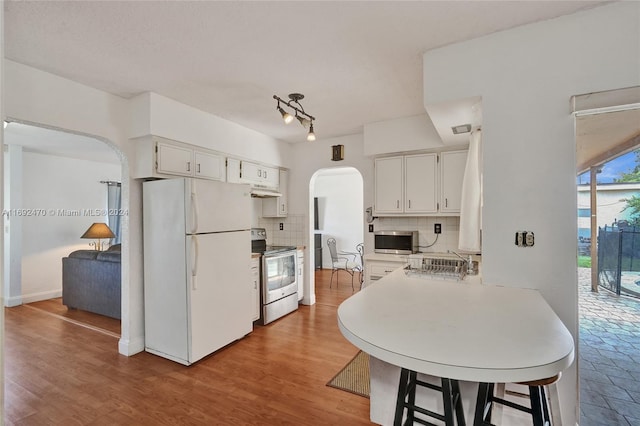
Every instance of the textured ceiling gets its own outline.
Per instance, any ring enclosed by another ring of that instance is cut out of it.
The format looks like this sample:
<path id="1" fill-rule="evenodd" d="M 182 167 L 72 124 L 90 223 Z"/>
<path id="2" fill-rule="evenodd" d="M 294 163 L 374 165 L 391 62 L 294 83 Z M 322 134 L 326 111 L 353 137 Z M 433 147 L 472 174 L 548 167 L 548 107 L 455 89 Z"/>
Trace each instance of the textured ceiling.
<path id="1" fill-rule="evenodd" d="M 302 103 L 308 112 L 316 117 L 315 129 L 319 138 L 337 136 L 361 132 L 363 124 L 424 113 L 422 94 L 422 54 L 431 49 L 521 25 L 568 14 L 604 3 L 600 1 L 467 1 L 381 2 L 177 1 L 6 1 L 5 6 L 5 54 L 8 59 L 44 70 L 123 97 L 130 97 L 149 90 L 283 140 L 295 142 L 305 140 L 305 131 L 296 123 L 284 127 L 276 111 L 273 93 L 283 97 L 292 92 L 302 92 L 306 97 Z"/>

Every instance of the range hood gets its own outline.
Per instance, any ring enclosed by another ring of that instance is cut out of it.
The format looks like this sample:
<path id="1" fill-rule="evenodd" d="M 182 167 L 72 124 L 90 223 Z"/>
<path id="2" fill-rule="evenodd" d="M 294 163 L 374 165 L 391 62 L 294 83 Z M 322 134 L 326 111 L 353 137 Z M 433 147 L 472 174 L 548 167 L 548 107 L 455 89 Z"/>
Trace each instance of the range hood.
<path id="1" fill-rule="evenodd" d="M 262 188 L 257 188 L 253 187 L 255 188 L 251 188 L 251 196 L 254 197 L 262 198 L 275 197 L 279 197 L 283 194 L 275 190 L 273 190 Z"/>

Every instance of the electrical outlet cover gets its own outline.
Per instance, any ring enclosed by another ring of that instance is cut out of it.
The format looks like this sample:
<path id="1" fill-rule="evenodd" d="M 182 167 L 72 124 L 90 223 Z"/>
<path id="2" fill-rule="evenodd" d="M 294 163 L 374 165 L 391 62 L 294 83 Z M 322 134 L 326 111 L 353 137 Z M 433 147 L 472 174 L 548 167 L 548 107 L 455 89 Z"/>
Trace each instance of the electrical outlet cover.
<path id="1" fill-rule="evenodd" d="M 525 239 L 525 245 L 529 247 L 533 246 L 534 244 L 534 233 L 532 232 L 526 232 Z"/>
<path id="2" fill-rule="evenodd" d="M 441 225 L 440 223 L 436 223 L 435 225 L 434 223 L 434 234 L 441 234 L 442 230 Z"/>

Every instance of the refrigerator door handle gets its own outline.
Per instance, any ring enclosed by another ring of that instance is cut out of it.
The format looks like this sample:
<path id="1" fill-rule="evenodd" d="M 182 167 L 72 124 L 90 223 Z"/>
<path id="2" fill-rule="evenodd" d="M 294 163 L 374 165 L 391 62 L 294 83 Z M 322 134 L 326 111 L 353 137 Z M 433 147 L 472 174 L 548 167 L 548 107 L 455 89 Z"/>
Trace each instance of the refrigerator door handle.
<path id="1" fill-rule="evenodd" d="M 196 233 L 198 228 L 198 205 L 196 199 L 195 187 L 194 189 L 192 185 L 192 190 L 190 199 L 191 203 L 191 212 L 192 218 L 191 229 L 191 233 Z"/>
<path id="2" fill-rule="evenodd" d="M 198 241 L 196 236 L 191 236 L 191 269 L 192 289 L 197 291 L 197 282 L 198 262 L 199 250 Z"/>

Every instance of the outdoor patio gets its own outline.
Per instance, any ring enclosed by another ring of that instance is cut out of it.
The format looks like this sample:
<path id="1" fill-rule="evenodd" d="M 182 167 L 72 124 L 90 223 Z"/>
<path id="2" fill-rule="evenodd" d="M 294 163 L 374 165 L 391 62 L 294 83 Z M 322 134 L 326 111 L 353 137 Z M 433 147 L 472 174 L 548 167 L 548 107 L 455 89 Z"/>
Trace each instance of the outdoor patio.
<path id="1" fill-rule="evenodd" d="M 598 293 L 591 293 L 590 268 L 578 268 L 579 286 L 580 377 L 580 426 L 640 426 L 640 299 L 622 296 L 618 297 L 609 291 L 601 289 Z"/>

